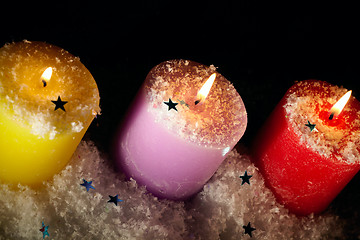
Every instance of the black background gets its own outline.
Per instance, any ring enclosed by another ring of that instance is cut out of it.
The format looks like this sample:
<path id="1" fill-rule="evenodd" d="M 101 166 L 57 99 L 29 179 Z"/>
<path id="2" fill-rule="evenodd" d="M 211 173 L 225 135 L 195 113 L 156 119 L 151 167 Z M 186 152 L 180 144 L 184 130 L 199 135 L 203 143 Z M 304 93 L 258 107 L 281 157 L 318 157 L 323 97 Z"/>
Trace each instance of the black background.
<path id="1" fill-rule="evenodd" d="M 220 73 L 232 82 L 242 97 L 248 112 L 248 128 L 239 144 L 249 147 L 256 133 L 272 110 L 295 80 L 318 79 L 351 89 L 355 98 L 360 99 L 359 78 L 359 15 L 355 4 L 299 1 L 278 2 L 268 1 L 264 3 L 257 1 L 183 1 L 138 0 L 122 2 L 95 1 L 62 1 L 36 2 L 32 1 L 4 3 L 0 6 L 0 45 L 10 42 L 26 39 L 32 41 L 45 41 L 63 48 L 80 58 L 84 65 L 90 70 L 98 84 L 101 98 L 102 115 L 95 119 L 86 135 L 87 139 L 93 140 L 102 152 L 107 156 L 115 132 L 136 92 L 152 67 L 163 61 L 178 58 L 193 60 L 207 65 L 214 64 Z M 359 173 L 332 204 L 329 209 L 349 221 L 345 228 L 350 238 L 360 235 L 359 225 L 360 179 Z"/>

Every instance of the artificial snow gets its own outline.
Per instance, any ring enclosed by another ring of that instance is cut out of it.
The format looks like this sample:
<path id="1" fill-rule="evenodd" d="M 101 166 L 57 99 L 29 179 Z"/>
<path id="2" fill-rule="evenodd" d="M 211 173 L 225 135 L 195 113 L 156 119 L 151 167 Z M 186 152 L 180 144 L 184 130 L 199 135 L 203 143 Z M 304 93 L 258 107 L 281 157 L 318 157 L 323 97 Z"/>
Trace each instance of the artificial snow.
<path id="1" fill-rule="evenodd" d="M 50 182 L 44 184 L 40 189 L 36 190 L 20 185 L 16 187 L 5 184 L 0 184 L 0 239 L 42 239 L 43 235 L 40 231 L 43 221 L 45 226 L 49 226 L 48 230 L 49 236 L 44 239 L 169 239 L 204 239 L 208 240 L 229 239 L 250 239 L 243 227 L 250 222 L 252 227 L 256 229 L 252 233 L 252 239 L 331 239 L 342 238 L 344 223 L 339 220 L 337 216 L 327 213 L 319 216 L 299 217 L 289 213 L 284 207 L 277 203 L 271 191 L 264 186 L 263 179 L 248 157 L 233 150 L 201 192 L 192 199 L 184 202 L 177 202 L 166 200 L 160 200 L 146 192 L 145 188 L 137 185 L 134 180 L 126 181 L 123 175 L 115 172 L 108 159 L 102 156 L 95 146 L 90 142 L 82 142 L 73 156 L 68 166 Z M 251 176 L 250 183 L 241 185 L 242 181 L 240 177 L 246 171 Z M 109 195 L 113 196 L 118 195 L 122 201 L 117 206 L 113 203 L 109 203 Z M 86 191 L 85 187 L 80 185 L 84 180 L 92 182 L 93 189 Z"/>

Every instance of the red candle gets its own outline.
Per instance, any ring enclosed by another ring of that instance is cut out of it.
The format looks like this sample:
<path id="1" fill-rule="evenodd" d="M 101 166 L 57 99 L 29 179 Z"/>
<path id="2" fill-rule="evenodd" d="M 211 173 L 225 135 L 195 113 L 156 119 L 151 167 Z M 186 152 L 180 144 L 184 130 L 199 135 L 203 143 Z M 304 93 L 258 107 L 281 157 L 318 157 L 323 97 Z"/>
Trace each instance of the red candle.
<path id="1" fill-rule="evenodd" d="M 346 89 L 335 86 L 323 81 L 308 80 L 296 83 L 287 92 L 264 125 L 254 142 L 253 149 L 255 162 L 263 176 L 266 184 L 273 192 L 279 202 L 283 204 L 292 212 L 299 215 L 307 215 L 311 213 L 319 213 L 326 209 L 331 202 L 360 169 L 360 103 L 348 93 Z M 336 109 L 337 105 L 346 105 L 343 109 Z M 346 97 L 351 97 L 346 104 Z M 338 104 L 335 103 L 342 98 Z"/>

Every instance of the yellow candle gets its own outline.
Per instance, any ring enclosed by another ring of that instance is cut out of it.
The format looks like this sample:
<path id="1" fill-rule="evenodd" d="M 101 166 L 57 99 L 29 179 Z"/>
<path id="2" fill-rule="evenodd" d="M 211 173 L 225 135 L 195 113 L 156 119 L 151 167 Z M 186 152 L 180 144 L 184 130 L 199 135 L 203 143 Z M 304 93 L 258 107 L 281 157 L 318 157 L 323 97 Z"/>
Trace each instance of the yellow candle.
<path id="1" fill-rule="evenodd" d="M 99 103 L 99 92 L 95 81 L 91 74 L 81 62 L 79 58 L 60 48 L 46 43 L 25 41 L 16 43 L 7 44 L 0 49 L 0 180 L 8 182 L 36 185 L 58 173 L 67 164 L 94 117 L 100 112 Z"/>

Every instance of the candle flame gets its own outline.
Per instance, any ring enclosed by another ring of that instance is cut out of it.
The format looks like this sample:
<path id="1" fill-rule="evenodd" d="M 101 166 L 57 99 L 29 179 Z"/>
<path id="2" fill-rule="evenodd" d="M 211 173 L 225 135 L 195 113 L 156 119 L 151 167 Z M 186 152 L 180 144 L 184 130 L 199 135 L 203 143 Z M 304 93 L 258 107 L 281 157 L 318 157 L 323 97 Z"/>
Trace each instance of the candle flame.
<path id="1" fill-rule="evenodd" d="M 199 91 L 197 95 L 197 99 L 199 99 L 194 103 L 196 104 L 200 102 L 200 101 L 204 101 L 208 95 L 214 82 L 216 78 L 216 73 L 213 73 L 204 84 Z"/>
<path id="2" fill-rule="evenodd" d="M 43 73 L 41 77 L 42 80 L 49 81 L 51 79 L 52 73 L 52 67 L 48 67 Z"/>
<path id="3" fill-rule="evenodd" d="M 352 91 L 350 90 L 337 101 L 330 110 L 331 116 L 330 114 L 330 119 L 334 118 L 332 117 L 337 117 L 341 112 L 345 106 L 349 99 L 351 95 Z"/>
<path id="4" fill-rule="evenodd" d="M 52 67 L 48 67 L 43 73 L 41 76 L 41 79 L 44 85 L 45 88 L 47 84 L 47 82 L 51 79 L 52 73 Z"/>

